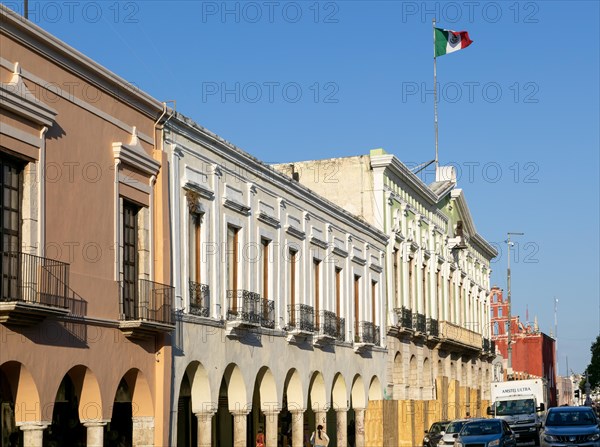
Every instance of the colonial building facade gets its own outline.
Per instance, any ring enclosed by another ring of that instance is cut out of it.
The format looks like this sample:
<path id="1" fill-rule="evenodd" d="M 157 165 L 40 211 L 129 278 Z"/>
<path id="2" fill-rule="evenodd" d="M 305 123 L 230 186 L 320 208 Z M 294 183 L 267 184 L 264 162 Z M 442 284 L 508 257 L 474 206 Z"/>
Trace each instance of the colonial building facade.
<path id="1" fill-rule="evenodd" d="M 386 397 L 397 402 L 394 412 L 403 423 L 386 429 L 382 445 L 417 445 L 424 430 L 432 420 L 460 417 L 469 411 L 471 415 L 482 415 L 489 397 L 492 350 L 489 328 L 489 289 L 490 261 L 496 254 L 496 250 L 477 233 L 462 190 L 457 188 L 454 171 L 450 168 L 438 168 L 435 182 L 429 186 L 425 184 L 394 156 L 380 149 L 372 151 L 369 156 L 362 156 L 284 164 L 275 167 L 374 225 L 390 237 L 385 260 L 387 294 L 386 307 L 388 363 Z M 410 430 L 397 429 L 408 421 Z"/>
<path id="2" fill-rule="evenodd" d="M 176 344 L 173 353 L 173 401 L 179 403 L 173 416 L 171 445 L 231 445 L 244 447 L 264 435 L 267 445 L 304 445 L 317 424 L 325 426 L 333 445 L 345 446 L 349 438 L 364 446 L 369 402 L 383 400 L 387 353 L 384 347 L 386 330 L 384 256 L 387 239 L 385 234 L 179 114 L 168 121 L 165 146 L 170 158 L 173 235 L 173 267 L 178 314 Z"/>
<path id="3" fill-rule="evenodd" d="M 168 445 L 169 392 L 163 385 L 170 382 L 171 358 L 169 333 L 173 328 L 169 261 L 170 247 L 162 232 L 168 233 L 168 215 L 162 212 L 167 191 L 163 176 L 164 157 L 156 143 L 157 125 L 164 108 L 160 102 L 132 89 L 126 82 L 67 45 L 0 5 L 0 238 L 0 446 L 86 445 L 99 447 L 121 441 L 135 446 Z"/>

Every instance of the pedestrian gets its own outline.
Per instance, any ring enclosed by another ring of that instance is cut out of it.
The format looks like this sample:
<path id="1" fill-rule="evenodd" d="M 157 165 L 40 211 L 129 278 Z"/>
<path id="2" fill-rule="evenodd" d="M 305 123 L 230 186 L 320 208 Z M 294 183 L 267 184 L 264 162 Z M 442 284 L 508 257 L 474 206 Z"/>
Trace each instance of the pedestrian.
<path id="1" fill-rule="evenodd" d="M 312 446 L 317 447 L 327 447 L 329 443 L 329 438 L 325 432 L 323 431 L 323 427 L 322 425 L 318 425 L 316 431 L 312 433 L 310 440 Z"/>

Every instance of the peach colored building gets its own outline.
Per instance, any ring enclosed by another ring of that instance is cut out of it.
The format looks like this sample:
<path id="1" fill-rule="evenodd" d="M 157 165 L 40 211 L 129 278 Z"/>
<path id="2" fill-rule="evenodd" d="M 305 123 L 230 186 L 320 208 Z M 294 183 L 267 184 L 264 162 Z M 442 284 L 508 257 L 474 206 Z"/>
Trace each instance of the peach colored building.
<path id="1" fill-rule="evenodd" d="M 98 446 L 115 445 L 122 440 L 133 446 L 168 445 L 169 397 L 173 289 L 170 285 L 170 254 L 168 217 L 162 202 L 167 193 L 165 175 L 166 159 L 161 147 L 164 106 L 72 48 L 0 5 L 0 237 L 0 446 L 15 445 Z"/>

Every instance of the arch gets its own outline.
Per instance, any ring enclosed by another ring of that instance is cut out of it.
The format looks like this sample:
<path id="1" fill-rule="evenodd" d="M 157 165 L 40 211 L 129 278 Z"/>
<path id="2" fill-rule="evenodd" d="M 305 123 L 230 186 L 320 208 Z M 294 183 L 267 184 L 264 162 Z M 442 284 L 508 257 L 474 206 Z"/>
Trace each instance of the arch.
<path id="1" fill-rule="evenodd" d="M 302 387 L 302 383 L 298 372 L 294 367 L 287 372 L 285 383 L 284 386 L 285 392 L 287 399 L 288 411 L 294 408 L 299 409 L 305 409 L 303 392 Z"/>
<path id="2" fill-rule="evenodd" d="M 394 358 L 393 373 L 393 384 L 395 385 L 403 383 L 404 380 L 403 373 L 402 356 L 400 352 L 397 352 Z"/>
<path id="3" fill-rule="evenodd" d="M 240 368 L 236 364 L 232 363 L 226 367 L 224 374 L 224 379 L 226 380 L 227 386 L 228 407 L 230 411 L 243 408 L 251 408 L 251 406 L 248 402 L 246 385 Z"/>
<path id="4" fill-rule="evenodd" d="M 369 401 L 378 400 L 383 400 L 383 395 L 382 390 L 381 383 L 378 377 L 377 376 L 373 376 L 369 387 L 368 398 Z"/>
<path id="5" fill-rule="evenodd" d="M 154 417 L 154 410 L 151 391 L 147 380 L 143 373 L 138 368 L 132 368 L 124 374 L 123 379 L 126 383 L 130 394 L 132 407 L 135 411 L 135 417 Z M 118 389 L 115 393 L 115 398 L 117 395 Z"/>
<path id="6" fill-rule="evenodd" d="M 424 387 L 428 387 L 432 385 L 432 378 L 431 363 L 429 359 L 430 358 L 425 357 L 423 363 L 423 374 L 422 379 L 423 385 Z"/>
<path id="7" fill-rule="evenodd" d="M 34 422 L 41 421 L 42 418 L 39 392 L 32 375 L 23 364 L 15 361 L 8 361 L 0 366 L 8 381 L 11 392 L 14 398 L 15 410 L 15 423 Z"/>
<path id="8" fill-rule="evenodd" d="M 327 403 L 327 396 L 324 378 L 321 372 L 317 371 L 313 374 L 310 386 L 310 394 L 311 406 L 313 411 L 323 411 L 328 408 Z"/>
<path id="9" fill-rule="evenodd" d="M 212 410 L 216 408 L 216 403 L 212 401 L 212 397 L 210 383 L 207 370 L 200 362 L 194 361 L 189 364 L 185 371 L 191 386 L 191 400 L 192 412 L 195 413 Z"/>
<path id="10" fill-rule="evenodd" d="M 67 372 L 74 384 L 76 394 L 79 398 L 79 406 L 78 410 L 79 418 L 82 423 L 92 421 L 97 421 L 103 419 L 103 400 L 101 394 L 100 387 L 96 375 L 87 367 L 83 365 L 76 365 Z"/>
<path id="11" fill-rule="evenodd" d="M 332 393 L 332 407 L 336 409 L 348 409 L 347 394 L 347 389 L 345 380 L 341 373 L 337 373 L 335 377 L 333 382 Z"/>
<path id="12" fill-rule="evenodd" d="M 352 408 L 357 409 L 365 409 L 367 404 L 365 393 L 365 387 L 364 382 L 361 376 L 357 374 L 354 379 L 351 390 L 352 404 Z"/>
<path id="13" fill-rule="evenodd" d="M 412 355 L 409 362 L 409 386 L 413 387 L 417 387 L 418 385 L 418 370 L 417 359 L 415 355 Z"/>
<path id="14" fill-rule="evenodd" d="M 274 377 L 271 371 L 267 366 L 260 369 L 256 380 L 259 385 L 260 397 L 260 405 L 261 411 L 265 411 L 272 410 L 279 407 L 276 385 Z"/>

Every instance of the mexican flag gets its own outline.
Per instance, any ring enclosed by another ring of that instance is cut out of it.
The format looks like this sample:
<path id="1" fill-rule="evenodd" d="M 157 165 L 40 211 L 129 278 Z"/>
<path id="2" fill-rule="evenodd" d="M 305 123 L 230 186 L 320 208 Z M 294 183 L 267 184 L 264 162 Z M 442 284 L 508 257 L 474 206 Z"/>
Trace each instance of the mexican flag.
<path id="1" fill-rule="evenodd" d="M 439 28 L 435 28 L 435 57 L 443 55 L 457 51 L 467 47 L 472 43 L 466 31 L 461 31 L 457 32 L 452 30 L 448 30 Z"/>

